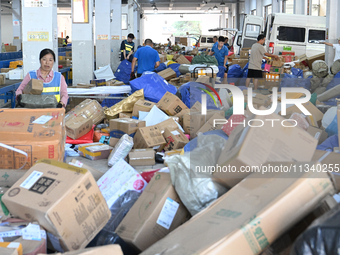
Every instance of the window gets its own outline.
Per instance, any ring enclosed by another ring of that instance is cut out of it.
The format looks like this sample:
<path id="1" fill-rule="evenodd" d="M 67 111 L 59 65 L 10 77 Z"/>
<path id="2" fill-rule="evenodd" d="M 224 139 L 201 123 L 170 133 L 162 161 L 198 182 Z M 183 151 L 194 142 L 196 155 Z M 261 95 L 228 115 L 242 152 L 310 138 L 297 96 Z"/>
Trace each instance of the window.
<path id="1" fill-rule="evenodd" d="M 206 43 L 206 37 L 201 37 L 201 43 Z"/>
<path id="2" fill-rule="evenodd" d="M 237 40 L 237 45 L 240 46 L 241 46 L 242 36 L 240 35 Z"/>
<path id="3" fill-rule="evenodd" d="M 305 42 L 305 36 L 306 30 L 305 28 L 301 28 L 291 27 L 280 26 L 278 29 L 278 34 L 277 39 L 282 41 L 301 42 Z"/>
<path id="4" fill-rule="evenodd" d="M 256 9 L 255 9 L 251 11 L 251 15 L 257 16 L 256 15 Z"/>
<path id="5" fill-rule="evenodd" d="M 260 33 L 260 26 L 258 25 L 247 24 L 246 27 L 246 31 L 245 35 L 246 37 L 250 37 L 257 38 Z"/>
<path id="6" fill-rule="evenodd" d="M 324 30 L 311 30 L 313 29 L 309 30 L 308 41 L 310 43 L 316 43 L 316 41 L 321 40 L 325 40 L 326 36 L 326 31 Z"/>
<path id="7" fill-rule="evenodd" d="M 292 14 L 294 14 L 294 0 L 284 0 L 283 3 L 283 13 Z"/>
<path id="8" fill-rule="evenodd" d="M 207 43 L 213 43 L 213 37 L 208 37 L 207 39 Z"/>

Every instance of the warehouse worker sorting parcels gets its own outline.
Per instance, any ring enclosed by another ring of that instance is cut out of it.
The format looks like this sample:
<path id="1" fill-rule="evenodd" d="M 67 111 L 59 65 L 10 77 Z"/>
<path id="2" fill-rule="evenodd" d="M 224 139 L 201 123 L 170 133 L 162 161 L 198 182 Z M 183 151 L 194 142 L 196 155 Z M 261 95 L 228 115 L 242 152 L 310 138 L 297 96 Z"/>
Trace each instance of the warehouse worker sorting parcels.
<path id="1" fill-rule="evenodd" d="M 212 55 L 214 55 L 217 60 L 218 64 L 218 66 L 222 66 L 226 68 L 224 76 L 224 78 L 227 78 L 228 68 L 228 61 L 227 63 L 228 57 L 228 52 L 229 54 L 228 48 L 224 45 L 225 41 L 225 38 L 222 36 L 220 36 L 218 40 L 218 44 L 213 46 L 212 50 L 209 53 L 210 57 Z"/>
<path id="2" fill-rule="evenodd" d="M 127 40 L 123 40 L 121 44 L 121 61 L 125 60 L 126 59 L 131 62 L 130 58 L 132 55 L 133 54 L 135 45 L 133 41 L 134 37 L 135 36 L 131 33 L 129 34 L 128 35 Z"/>
<path id="3" fill-rule="evenodd" d="M 334 50 L 335 48 L 335 53 L 334 62 L 339 59 L 340 59 L 340 38 L 338 38 L 338 44 L 335 44 L 324 42 L 325 45 L 333 47 Z"/>
<path id="4" fill-rule="evenodd" d="M 55 95 L 58 103 L 57 108 L 66 107 L 68 100 L 67 85 L 64 76 L 60 72 L 56 72 L 52 70 L 55 60 L 55 53 L 50 49 L 43 49 L 40 53 L 39 60 L 40 58 L 40 68 L 37 70 L 30 71 L 25 77 L 16 92 L 16 96 L 20 102 L 22 92 L 31 79 L 35 79 L 42 80 L 44 85 L 42 95 Z"/>
<path id="5" fill-rule="evenodd" d="M 137 50 L 134 56 L 132 63 L 132 67 L 131 71 L 130 80 L 133 80 L 135 77 L 134 69 L 136 65 L 138 59 L 137 77 L 140 77 L 145 71 L 149 71 L 153 72 L 160 64 L 160 60 L 158 52 L 152 48 L 153 44 L 152 40 L 150 39 L 146 39 L 144 43 L 146 47 L 142 47 Z"/>
<path id="6" fill-rule="evenodd" d="M 258 85 L 258 79 L 264 78 L 262 76 L 262 67 L 261 69 L 262 61 L 264 55 L 270 57 L 274 58 L 277 60 L 280 58 L 276 55 L 272 55 L 274 54 L 267 53 L 264 47 L 265 39 L 266 39 L 264 34 L 260 34 L 257 39 L 257 42 L 252 45 L 251 49 L 251 53 L 249 63 L 248 75 L 246 81 L 246 87 L 249 87 L 250 82 L 253 77 L 254 89 L 257 89 Z"/>

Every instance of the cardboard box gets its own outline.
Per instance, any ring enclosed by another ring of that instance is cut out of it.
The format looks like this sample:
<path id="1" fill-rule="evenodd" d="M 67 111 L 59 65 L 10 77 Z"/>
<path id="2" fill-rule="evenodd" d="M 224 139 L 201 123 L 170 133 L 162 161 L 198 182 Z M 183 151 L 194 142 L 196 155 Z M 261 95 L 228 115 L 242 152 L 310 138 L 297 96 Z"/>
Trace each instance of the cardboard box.
<path id="1" fill-rule="evenodd" d="M 41 94 L 43 91 L 44 86 L 43 81 L 36 79 L 31 79 L 25 87 L 23 91 L 23 94 L 42 95 Z"/>
<path id="2" fill-rule="evenodd" d="M 20 178 L 24 176 L 27 171 L 28 170 L 18 170 L 10 169 L 12 170 L 6 169 L 0 169 L 0 187 L 10 187 L 14 185 Z"/>
<path id="3" fill-rule="evenodd" d="M 249 50 L 245 50 L 243 48 L 240 52 L 240 59 L 248 59 L 249 57 Z"/>
<path id="4" fill-rule="evenodd" d="M 322 119 L 324 114 L 313 104 L 311 102 L 307 102 L 307 103 L 302 104 L 312 115 L 314 119 L 319 125 L 320 127 L 321 121 Z M 286 111 L 286 116 L 289 116 L 295 112 L 300 113 L 302 113 L 299 108 L 295 105 L 292 106 L 287 108 Z M 281 112 L 278 113 L 281 114 Z"/>
<path id="5" fill-rule="evenodd" d="M 183 115 L 183 128 L 185 132 L 185 133 L 190 134 L 190 138 L 195 138 L 198 130 L 216 113 L 217 113 L 222 117 L 220 118 L 225 118 L 225 116 L 224 111 L 216 110 L 207 110 L 207 114 L 203 116 L 201 112 L 191 112 Z"/>
<path id="6" fill-rule="evenodd" d="M 167 81 L 171 81 L 170 80 L 177 77 L 177 75 L 175 71 L 170 68 L 168 68 L 162 71 L 158 72 L 158 76 L 159 75 Z"/>
<path id="7" fill-rule="evenodd" d="M 97 182 L 98 186 L 104 197 L 107 204 L 110 208 L 119 197 L 129 190 L 133 190 L 138 192 L 142 192 L 145 188 L 147 184 L 146 182 L 137 171 L 128 164 L 124 159 L 121 159 L 111 167 Z"/>
<path id="8" fill-rule="evenodd" d="M 309 126 L 307 130 L 307 132 L 313 136 L 314 138 L 318 140 L 318 145 L 325 141 L 328 137 L 327 131 L 326 133 L 325 130 L 322 130 L 318 128 L 311 126 Z"/>
<path id="9" fill-rule="evenodd" d="M 132 113 L 119 113 L 119 118 L 131 118 L 132 117 Z"/>
<path id="10" fill-rule="evenodd" d="M 67 58 L 72 58 L 72 51 L 66 51 L 66 53 L 65 53 Z"/>
<path id="11" fill-rule="evenodd" d="M 171 178 L 169 173 L 156 173 L 144 191 L 117 228 L 116 232 L 124 241 L 133 246 L 140 251 L 143 251 L 155 243 L 163 238 L 169 233 L 178 227 L 189 219 L 189 213 L 182 203 L 171 182 Z M 184 254 L 192 254 L 190 253 L 181 253 Z"/>
<path id="12" fill-rule="evenodd" d="M 147 127 L 139 128 L 135 136 L 134 137 L 134 149 L 154 148 L 162 145 L 166 143 L 160 130 L 157 126 L 151 126 Z"/>
<path id="13" fill-rule="evenodd" d="M 1 73 L 7 73 L 12 70 L 15 70 L 12 68 L 1 68 Z"/>
<path id="14" fill-rule="evenodd" d="M 93 177 L 89 171 L 83 168 L 79 168 L 68 164 L 46 159 L 40 161 L 31 168 L 2 198 L 2 200 L 10 211 L 22 219 L 29 221 L 36 220 L 45 229 L 59 240 L 59 244 L 65 251 L 85 248 L 87 245 L 106 224 L 111 217 L 111 213 Z"/>
<path id="15" fill-rule="evenodd" d="M 262 173 L 254 173 L 221 197 L 206 209 L 202 211 L 190 220 L 173 231 L 141 254 L 146 255 L 160 254 L 164 255 L 201 254 L 235 254 L 240 255 L 259 254 L 280 236 L 292 227 L 300 220 L 317 207 L 328 194 L 334 194 L 335 191 L 331 181 L 325 173 L 268 173 L 267 178 L 263 178 Z"/>
<path id="16" fill-rule="evenodd" d="M 22 245 L 18 242 L 4 242 L 0 243 L 0 254 L 3 255 L 23 255 L 23 249 Z"/>
<path id="17" fill-rule="evenodd" d="M 155 165 L 155 151 L 152 149 L 133 149 L 135 150 L 131 150 L 128 156 L 129 158 L 129 164 L 132 166 L 146 166 Z"/>
<path id="18" fill-rule="evenodd" d="M 154 126 L 157 126 L 161 133 L 163 134 L 166 128 L 169 128 L 171 130 L 175 130 L 179 128 L 178 123 L 172 118 L 170 118 L 157 124 Z"/>
<path id="19" fill-rule="evenodd" d="M 64 118 L 65 114 L 65 109 L 9 109 L 3 108 L 1 109 L 0 128 L 0 143 L 13 147 L 27 153 L 27 156 L 9 149 L 0 146 L 0 167 L 3 169 L 19 169 L 21 166 L 24 169 L 29 169 L 38 159 L 46 158 L 58 160 L 62 161 L 64 159 L 65 130 L 65 122 Z"/>
<path id="20" fill-rule="evenodd" d="M 188 59 L 183 56 L 185 55 L 179 55 L 179 57 L 177 57 L 176 62 L 180 64 L 189 64 L 190 65 L 191 64 L 189 60 Z"/>
<path id="21" fill-rule="evenodd" d="M 233 130 L 239 125 L 245 122 L 246 117 L 243 115 L 237 115 L 233 114 L 228 120 L 228 122 L 222 126 L 222 130 L 229 136 L 230 136 Z"/>
<path id="22" fill-rule="evenodd" d="M 106 80 L 104 79 L 93 79 L 95 80 L 90 80 L 90 84 L 95 84 L 97 86 L 106 86 Z"/>
<path id="23" fill-rule="evenodd" d="M 123 118 L 119 119 L 111 119 L 110 122 L 110 136 L 116 138 L 121 138 L 124 134 L 128 134 L 129 136 L 134 137 L 138 129 L 142 127 L 145 127 L 146 123 L 145 121 L 128 118 Z"/>
<path id="24" fill-rule="evenodd" d="M 232 58 L 232 62 L 231 65 L 237 64 L 240 65 L 241 69 L 242 68 L 248 63 L 248 59 L 238 59 L 234 58 L 233 60 Z"/>
<path id="25" fill-rule="evenodd" d="M 171 116 L 173 116 L 177 114 L 183 110 L 188 108 L 177 96 L 169 92 L 166 92 L 165 94 L 157 104 L 157 107 L 162 110 L 167 114 Z"/>
<path id="26" fill-rule="evenodd" d="M 91 160 L 108 159 L 109 156 L 113 148 L 111 146 L 107 145 L 97 142 L 98 143 L 94 143 L 82 144 L 78 146 L 78 152 L 80 155 L 81 156 L 85 157 Z"/>
<path id="27" fill-rule="evenodd" d="M 105 117 L 105 115 L 102 106 L 96 100 L 86 99 L 66 114 L 65 120 L 66 124 L 66 131 L 68 136 L 73 139 L 77 139 L 82 136 L 86 134 L 91 130 L 93 125 L 99 124 Z"/>
<path id="28" fill-rule="evenodd" d="M 271 102 L 271 100 L 269 96 L 266 96 L 262 94 L 258 93 L 252 93 L 252 103 L 255 109 L 260 109 L 261 106 L 267 107 L 270 106 Z M 244 96 L 244 100 L 249 104 L 248 99 L 248 91 L 246 90 L 243 91 Z"/>
<path id="29" fill-rule="evenodd" d="M 89 166 L 76 159 L 72 159 L 71 162 L 68 163 L 71 165 L 76 166 L 78 167 L 87 169 L 92 175 L 96 181 L 100 179 L 104 174 L 104 173 L 97 170 L 96 169 Z"/>
<path id="30" fill-rule="evenodd" d="M 254 123 L 259 123 L 260 127 L 254 127 L 239 125 L 233 130 L 221 154 L 217 163 L 221 167 L 229 165 L 239 170 L 243 167 L 248 166 L 255 167 L 265 163 L 265 162 L 284 161 L 310 162 L 317 145 L 317 140 L 305 131 L 297 127 L 285 127 L 281 125 L 284 118 L 275 114 L 272 114 L 263 116 L 257 115 L 252 116 L 245 121 L 246 124 L 250 119 Z M 234 186 L 250 173 L 240 172 L 224 172 L 218 171 L 213 174 L 214 177 L 220 179 L 221 183 L 229 188 Z M 265 119 L 274 119 L 279 121 L 272 122 Z M 288 121 L 283 124 L 286 126 L 290 125 Z"/>
<path id="31" fill-rule="evenodd" d="M 312 64 L 315 62 L 313 61 L 319 60 L 323 60 L 324 62 L 325 58 L 325 53 L 323 53 L 310 57 L 307 58 L 307 63 L 310 70 L 312 70 Z"/>
<path id="32" fill-rule="evenodd" d="M 166 143 L 166 144 L 164 148 L 165 151 L 170 151 L 183 148 L 189 141 L 189 140 L 180 129 L 173 130 L 166 128 L 163 134 L 164 139 L 165 137 Z"/>
<path id="33" fill-rule="evenodd" d="M 188 45 L 187 41 L 189 41 L 187 39 L 189 38 L 185 37 L 180 37 L 180 42 L 178 43 L 183 45 L 188 46 L 187 43 Z"/>
<path id="34" fill-rule="evenodd" d="M 209 131 L 214 130 L 222 129 L 222 126 L 228 121 L 223 117 L 221 117 L 220 113 L 215 113 L 201 128 L 197 131 L 196 135 L 198 135 L 198 133 L 204 133 Z"/>
<path id="35" fill-rule="evenodd" d="M 167 61 L 167 56 L 164 54 L 159 54 L 160 62 L 161 63 L 163 63 Z"/>
<path id="36" fill-rule="evenodd" d="M 264 81 L 263 85 L 265 89 L 269 89 L 268 90 L 273 88 L 274 87 L 279 87 L 281 82 L 281 78 L 279 81 Z"/>
<path id="37" fill-rule="evenodd" d="M 109 144 L 112 148 L 113 147 L 117 144 L 120 139 L 121 138 L 114 138 L 110 137 Z"/>
<path id="38" fill-rule="evenodd" d="M 179 122 L 178 122 L 182 127 L 183 125 L 183 116 L 186 114 L 190 114 L 191 109 L 187 109 L 183 110 L 179 113 L 174 116 L 179 118 Z"/>
<path id="39" fill-rule="evenodd" d="M 120 245 L 116 244 L 108 244 L 110 245 L 106 245 L 98 247 L 84 249 L 70 252 L 62 253 L 55 253 L 55 255 L 123 255 Z"/>
<path id="40" fill-rule="evenodd" d="M 5 85 L 6 83 L 6 75 L 0 74 L 0 85 Z"/>
<path id="41" fill-rule="evenodd" d="M 17 52 L 17 46 L 11 45 L 5 45 L 5 48 L 6 52 Z"/>
<path id="42" fill-rule="evenodd" d="M 134 105 L 132 115 L 133 116 L 138 118 L 139 116 L 139 111 L 150 112 L 153 106 L 157 104 L 153 102 L 141 99 L 139 99 Z"/>

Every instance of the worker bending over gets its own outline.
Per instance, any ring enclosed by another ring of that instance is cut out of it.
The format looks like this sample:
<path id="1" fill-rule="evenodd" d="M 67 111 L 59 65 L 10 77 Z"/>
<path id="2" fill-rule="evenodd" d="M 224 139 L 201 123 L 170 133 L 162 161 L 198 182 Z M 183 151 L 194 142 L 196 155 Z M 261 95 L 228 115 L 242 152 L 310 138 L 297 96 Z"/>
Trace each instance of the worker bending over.
<path id="1" fill-rule="evenodd" d="M 214 55 L 217 60 L 219 66 L 225 67 L 226 69 L 225 68 L 224 78 L 227 78 L 228 68 L 228 56 L 229 52 L 227 47 L 224 45 L 225 41 L 225 38 L 222 36 L 220 36 L 218 40 L 218 44 L 214 45 L 212 49 L 209 53 L 210 57 L 212 55 Z"/>

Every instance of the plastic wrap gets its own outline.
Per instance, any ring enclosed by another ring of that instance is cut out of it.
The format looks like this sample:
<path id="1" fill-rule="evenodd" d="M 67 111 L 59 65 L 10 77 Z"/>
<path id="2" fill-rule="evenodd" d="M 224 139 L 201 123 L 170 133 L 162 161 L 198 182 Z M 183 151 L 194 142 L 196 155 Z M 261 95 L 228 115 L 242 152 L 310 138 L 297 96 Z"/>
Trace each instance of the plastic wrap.
<path id="1" fill-rule="evenodd" d="M 332 81 L 328 84 L 326 88 L 328 89 L 326 90 L 333 89 L 331 88 L 335 87 L 340 84 L 340 72 L 339 72 L 335 74 Z"/>
<path id="2" fill-rule="evenodd" d="M 321 78 L 314 76 L 310 79 L 311 86 L 310 89 L 310 91 L 313 93 L 316 89 L 320 87 L 322 82 L 322 78 Z"/>
<path id="3" fill-rule="evenodd" d="M 305 72 L 303 74 L 303 78 L 306 79 L 311 76 L 313 76 L 313 73 L 310 71 Z"/>
<path id="4" fill-rule="evenodd" d="M 316 149 L 319 150 L 330 151 L 332 152 L 335 147 L 339 147 L 338 135 L 334 135 L 329 137 L 322 143 L 323 144 L 318 145 Z"/>
<path id="5" fill-rule="evenodd" d="M 330 69 L 332 74 L 334 74 L 334 75 L 338 73 L 339 71 L 340 73 L 340 61 L 339 59 L 335 61 L 332 65 Z"/>
<path id="6" fill-rule="evenodd" d="M 132 112 L 133 110 L 134 104 L 140 99 L 144 99 L 144 93 L 143 89 L 142 89 L 135 91 L 133 94 L 116 104 L 109 108 L 104 111 L 105 113 L 106 118 L 111 119 L 115 117 L 117 117 L 118 114 L 122 112 Z"/>
<path id="7" fill-rule="evenodd" d="M 326 77 L 328 74 L 328 66 L 325 61 L 321 60 L 317 60 L 313 62 L 312 66 L 312 70 L 313 74 L 317 77 L 322 78 Z"/>
<path id="8" fill-rule="evenodd" d="M 324 87 L 319 87 L 317 88 L 312 92 L 315 93 L 316 95 L 320 95 L 326 91 L 326 88 Z"/>
<path id="9" fill-rule="evenodd" d="M 174 63 L 169 65 L 168 64 L 168 68 L 170 68 L 176 73 L 176 77 L 179 77 L 181 75 L 181 71 L 180 73 L 179 69 L 181 65 L 181 64 Z"/>
<path id="10" fill-rule="evenodd" d="M 53 95 L 38 95 L 22 94 L 21 96 L 22 98 L 20 102 L 20 105 L 23 107 L 32 109 L 43 108 L 56 108 L 56 107 L 58 103 L 55 96 Z"/>
<path id="11" fill-rule="evenodd" d="M 203 174 L 205 173 L 199 173 L 194 170 L 196 166 L 204 167 L 216 165 L 219 156 L 226 142 L 226 140 L 217 135 L 200 135 L 197 137 L 198 147 L 189 153 L 184 153 L 184 155 L 175 155 L 165 159 L 170 171 L 172 183 L 174 186 L 181 200 L 192 215 L 196 214 L 208 206 L 212 202 L 225 193 L 227 189 L 213 180 L 211 173 Z"/>
<path id="12" fill-rule="evenodd" d="M 195 56 L 192 61 L 191 64 L 206 64 L 210 66 L 210 65 L 214 65 L 218 66 L 218 64 L 217 60 L 214 56 L 202 55 L 197 55 L 199 56 Z"/>
<path id="13" fill-rule="evenodd" d="M 166 81 L 162 77 L 155 73 L 151 73 L 130 81 L 132 92 L 143 89 L 145 99 L 156 103 L 163 97 L 166 92 L 169 92 L 173 94 L 176 94 L 177 90 L 177 88 Z"/>
<path id="14" fill-rule="evenodd" d="M 333 120 L 328 127 L 327 127 L 325 131 L 327 132 L 328 136 L 337 135 L 338 133 L 338 126 L 337 115 L 336 115 Z"/>
<path id="15" fill-rule="evenodd" d="M 137 200 L 141 193 L 136 191 L 128 190 L 123 195 L 118 198 L 114 204 L 110 208 L 112 216 L 108 222 L 105 226 L 89 244 L 88 247 L 104 246 L 110 244 L 119 244 L 122 249 L 124 254 L 134 255 L 139 253 L 134 250 L 121 239 L 115 232 L 116 229 L 126 215 Z"/>
<path id="16" fill-rule="evenodd" d="M 124 159 L 128 154 L 131 150 L 134 144 L 133 142 L 133 138 L 126 134 L 124 134 L 120 139 L 111 152 L 111 153 L 108 160 L 108 166 L 112 166 L 121 159 Z"/>
<path id="17" fill-rule="evenodd" d="M 337 205 L 319 218 L 315 220 L 312 224 L 306 231 L 301 234 L 295 242 L 290 254 L 293 255 L 340 255 L 340 205 Z"/>
<path id="18" fill-rule="evenodd" d="M 336 118 L 337 114 L 337 107 L 332 107 L 328 109 L 323 116 L 322 121 L 322 126 L 326 129 L 332 122 L 335 116 Z"/>
<path id="19" fill-rule="evenodd" d="M 332 80 L 333 80 L 334 76 L 333 74 L 328 74 L 322 81 L 320 85 L 321 87 L 325 87 L 325 89 Z"/>

